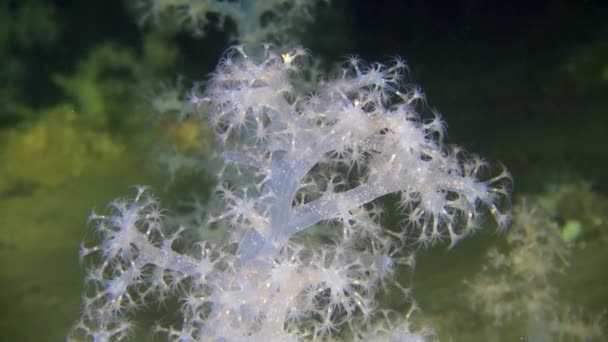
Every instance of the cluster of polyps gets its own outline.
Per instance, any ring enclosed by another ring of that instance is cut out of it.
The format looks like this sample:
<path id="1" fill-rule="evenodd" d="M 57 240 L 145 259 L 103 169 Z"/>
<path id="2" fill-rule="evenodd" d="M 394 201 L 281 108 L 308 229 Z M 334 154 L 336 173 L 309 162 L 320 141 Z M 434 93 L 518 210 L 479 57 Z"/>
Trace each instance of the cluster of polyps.
<path id="1" fill-rule="evenodd" d="M 231 232 L 225 244 L 198 243 L 191 252 L 178 253 L 173 243 L 182 231 L 170 232 L 160 222 L 156 201 L 140 189 L 134 201 L 118 202 L 110 214 L 93 217 L 103 241 L 97 246 L 83 248 L 83 256 L 100 254 L 102 263 L 89 269 L 83 317 L 75 329 L 76 333 L 95 339 L 124 337 L 128 328 L 127 315 L 142 303 L 174 296 L 180 297 L 182 322 L 158 328 L 175 340 L 267 340 L 328 339 L 340 333 L 358 339 L 392 337 L 397 332 L 406 339 L 407 322 L 377 307 L 377 294 L 394 283 L 392 276 L 399 265 L 412 265 L 413 260 L 406 246 L 410 239 L 427 244 L 447 237 L 453 244 L 479 225 L 483 211 L 488 211 L 504 226 L 509 216 L 501 210 L 501 203 L 508 198 L 508 174 L 481 181 L 478 174 L 484 163 L 477 157 L 464 157 L 462 150 L 443 146 L 444 124 L 437 115 L 425 121 L 414 107 L 423 97 L 418 87 L 402 87 L 405 65 L 399 60 L 388 66 L 377 64 L 366 66 L 356 58 L 351 58 L 337 79 L 324 81 L 313 94 L 300 94 L 292 84 L 307 52 L 300 47 L 280 54 L 264 45 L 261 59 L 249 57 L 242 47 L 233 48 L 222 61 L 203 94 L 190 94 L 191 103 L 203 106 L 223 148 L 225 162 L 219 173 L 218 195 L 224 201 L 224 210 L 210 218 L 210 224 L 223 223 Z M 398 199 L 394 214 L 388 219 L 381 202 L 391 196 Z M 402 216 L 401 226 L 383 227 L 396 216 Z"/>

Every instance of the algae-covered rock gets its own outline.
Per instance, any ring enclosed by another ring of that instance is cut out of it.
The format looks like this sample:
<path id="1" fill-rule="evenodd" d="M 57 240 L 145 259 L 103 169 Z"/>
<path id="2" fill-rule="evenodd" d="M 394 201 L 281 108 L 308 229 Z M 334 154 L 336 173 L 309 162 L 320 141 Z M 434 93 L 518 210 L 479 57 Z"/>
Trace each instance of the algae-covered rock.
<path id="1" fill-rule="evenodd" d="M 42 186 L 46 187 L 57 186 L 71 177 L 78 176 L 93 158 L 120 153 L 121 149 L 120 145 L 112 141 L 111 137 L 106 132 L 97 132 L 78 119 L 77 113 L 68 106 L 58 106 L 46 111 L 40 115 L 42 119 L 23 128 L 7 132 L 4 138 L 4 148 L 0 153 L 0 194 L 17 191 L 21 189 Z"/>

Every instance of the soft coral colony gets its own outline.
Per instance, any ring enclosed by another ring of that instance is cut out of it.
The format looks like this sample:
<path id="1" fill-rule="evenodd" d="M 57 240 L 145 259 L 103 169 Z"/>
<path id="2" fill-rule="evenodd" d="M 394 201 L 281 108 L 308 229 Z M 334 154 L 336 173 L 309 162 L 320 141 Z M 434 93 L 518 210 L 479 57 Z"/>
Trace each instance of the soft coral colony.
<path id="1" fill-rule="evenodd" d="M 264 44 L 257 59 L 241 46 L 233 47 L 221 61 L 204 93 L 191 93 L 190 100 L 214 130 L 222 147 L 224 164 L 218 170 L 217 196 L 223 201 L 223 210 L 209 216 L 209 225 L 224 226 L 230 236 L 221 242 L 178 242 L 185 228 L 172 229 L 163 223 L 159 202 L 144 188 L 139 188 L 134 199 L 114 202 L 106 214 L 91 216 L 94 227 L 101 237 L 99 243 L 82 246 L 81 257 L 91 261 L 87 273 L 82 317 L 73 330 L 73 339 L 116 340 L 129 336 L 133 313 L 144 305 L 170 298 L 179 300 L 179 320 L 174 324 L 159 324 L 157 330 L 178 341 L 326 340 L 339 337 L 360 340 L 423 340 L 433 335 L 428 328 L 413 329 L 404 313 L 379 306 L 378 295 L 398 288 L 398 295 L 407 296 L 407 290 L 394 278 L 398 268 L 413 266 L 413 246 L 416 242 L 427 245 L 446 238 L 452 244 L 481 226 L 482 218 L 489 213 L 501 227 L 507 226 L 510 177 L 506 171 L 483 179 L 481 174 L 485 164 L 480 158 L 443 144 L 444 124 L 436 113 L 427 120 L 417 111 L 424 99 L 419 88 L 404 84 L 404 63 L 399 59 L 390 64 L 366 64 L 356 58 L 349 58 L 338 77 L 319 83 L 315 92 L 303 94 L 293 85 L 308 52 L 302 48 L 279 52 Z"/>

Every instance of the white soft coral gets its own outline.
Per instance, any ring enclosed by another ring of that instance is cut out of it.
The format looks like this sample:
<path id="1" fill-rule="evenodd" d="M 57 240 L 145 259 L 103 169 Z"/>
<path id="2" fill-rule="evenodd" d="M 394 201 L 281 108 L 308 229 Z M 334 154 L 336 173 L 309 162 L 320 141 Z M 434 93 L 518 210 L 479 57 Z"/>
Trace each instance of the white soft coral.
<path id="1" fill-rule="evenodd" d="M 483 211 L 488 211 L 503 225 L 508 216 L 502 206 L 508 199 L 508 173 L 486 180 L 480 180 L 481 159 L 465 156 L 462 150 L 443 146 L 444 125 L 437 115 L 426 122 L 415 107 L 423 95 L 416 86 L 401 88 L 405 66 L 400 60 L 389 66 L 375 64 L 366 68 L 357 58 L 351 58 L 337 79 L 323 82 L 313 95 L 299 93 L 292 84 L 306 51 L 300 47 L 280 54 L 265 44 L 260 59 L 249 56 L 241 45 L 228 52 L 203 94 L 192 92 L 189 102 L 208 108 L 206 114 L 224 149 L 224 167 L 220 168 L 217 192 L 225 204 L 222 212 L 210 217 L 209 222 L 221 222 L 230 228 L 232 235 L 226 244 L 199 243 L 199 253 L 183 254 L 172 245 L 182 231 L 163 228 L 156 200 L 140 188 L 133 201 L 114 202 L 110 215 L 94 216 L 102 240 L 98 245 L 83 248 L 82 256 L 98 255 L 102 265 L 89 268 L 88 284 L 93 288 L 87 292 L 82 322 L 76 328 L 76 335 L 93 337 L 96 332 L 110 331 L 108 337 L 122 338 L 121 323 L 130 311 L 155 298 L 176 295 L 183 304 L 179 325 L 159 328 L 174 340 L 250 340 L 329 339 L 341 333 L 365 340 L 366 332 L 381 340 L 410 331 L 403 317 L 393 320 L 378 307 L 376 295 L 390 287 L 408 293 L 392 276 L 398 267 L 413 267 L 413 253 L 405 247 L 414 229 L 419 242 L 430 243 L 446 236 L 453 244 L 479 225 Z M 403 215 L 406 226 L 385 228 L 385 218 L 391 210 L 384 210 L 379 202 L 389 194 L 399 197 L 396 215 Z"/>

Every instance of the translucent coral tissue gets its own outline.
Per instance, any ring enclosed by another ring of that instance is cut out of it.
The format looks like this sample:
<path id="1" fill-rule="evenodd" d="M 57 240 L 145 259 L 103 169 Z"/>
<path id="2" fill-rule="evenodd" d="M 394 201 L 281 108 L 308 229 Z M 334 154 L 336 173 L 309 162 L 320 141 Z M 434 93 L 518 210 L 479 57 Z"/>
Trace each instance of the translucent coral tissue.
<path id="1" fill-rule="evenodd" d="M 134 312 L 148 303 L 173 299 L 179 301 L 178 321 L 158 324 L 157 331 L 173 340 L 261 341 L 324 340 L 349 337 L 353 340 L 424 340 L 433 335 L 430 329 L 410 326 L 405 310 L 396 313 L 380 306 L 377 295 L 391 288 L 405 290 L 393 276 L 398 268 L 413 266 L 413 251 L 410 242 L 429 244 L 445 238 L 453 244 L 477 228 L 488 212 L 502 227 L 508 223 L 509 176 L 506 171 L 483 179 L 480 171 L 486 166 L 482 159 L 443 144 L 445 124 L 437 114 L 425 119 L 416 108 L 424 99 L 419 87 L 403 86 L 405 65 L 399 59 L 391 64 L 366 64 L 354 57 L 348 60 L 337 77 L 320 83 L 314 93 L 301 94 L 293 84 L 309 53 L 303 47 L 281 52 L 264 45 L 256 58 L 240 46 L 231 49 L 219 64 L 204 92 L 189 97 L 212 126 L 222 147 L 224 164 L 218 171 L 217 195 L 223 202 L 223 210 L 209 216 L 209 224 L 226 228 L 230 234 L 224 243 L 193 241 L 176 243 L 185 228 L 172 229 L 164 225 L 157 200 L 145 188 L 138 188 L 135 198 L 114 202 L 106 214 L 93 215 L 94 229 L 101 235 L 100 242 L 83 246 L 81 254 L 88 264 L 83 314 L 72 335 L 75 339 L 112 340 L 128 337 Z M 397 199 L 395 206 L 384 204 L 387 195 Z"/>

